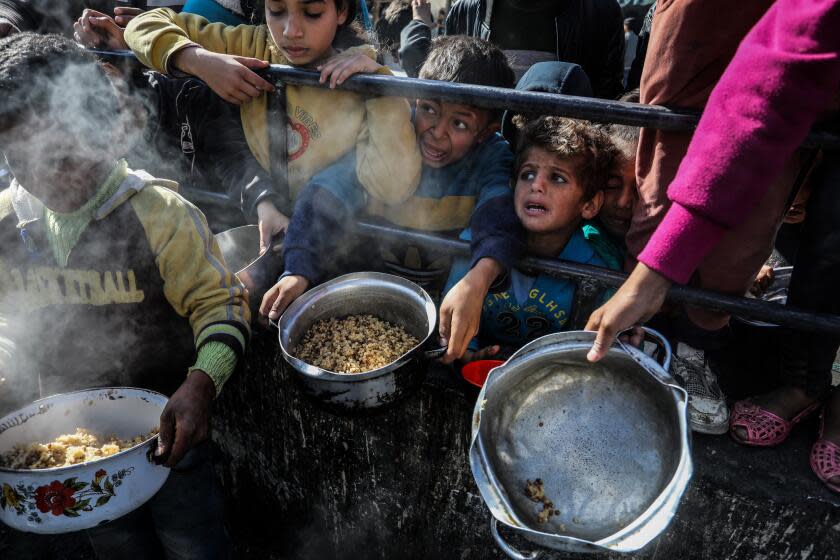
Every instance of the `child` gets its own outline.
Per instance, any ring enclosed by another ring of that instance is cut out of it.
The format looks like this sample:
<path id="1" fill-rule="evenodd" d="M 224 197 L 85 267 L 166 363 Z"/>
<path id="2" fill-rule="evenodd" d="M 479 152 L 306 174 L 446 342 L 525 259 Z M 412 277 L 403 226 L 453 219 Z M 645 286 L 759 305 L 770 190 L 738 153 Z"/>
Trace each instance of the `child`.
<path id="1" fill-rule="evenodd" d="M 617 149 L 617 156 L 614 160 L 604 191 L 604 204 L 598 216 L 604 238 L 608 241 L 604 248 L 603 254 L 610 265 L 617 264 L 619 269 L 624 267 L 626 256 L 625 236 L 630 228 L 634 208 L 638 198 L 635 169 L 640 128 L 619 124 L 608 124 L 603 129 Z M 622 96 L 621 101 L 638 102 L 638 89 Z"/>
<path id="2" fill-rule="evenodd" d="M 251 71 L 274 63 L 321 70 L 321 82 L 329 79 L 332 87 L 358 72 L 391 73 L 387 68 L 376 63 L 373 50 L 364 45 L 338 53 L 337 44 L 345 40 L 355 16 L 356 4 L 354 0 L 266 0 L 266 25 L 228 27 L 220 23 L 211 24 L 199 16 L 160 9 L 144 13 L 131 21 L 125 30 L 125 41 L 143 63 L 161 72 L 182 71 L 200 78 L 226 101 L 241 105 L 242 124 L 251 150 L 264 168 L 269 171 L 281 156 L 271 149 L 267 119 L 268 97 L 265 93 L 274 87 Z M 275 195 L 274 203 L 269 197 L 255 201 L 259 220 L 279 224 L 285 220 L 299 191 L 315 174 L 356 147 L 355 173 L 367 193 L 386 204 L 399 204 L 414 192 L 420 175 L 420 159 L 410 118 L 410 110 L 406 100 L 390 97 L 366 97 L 355 93 L 289 85 L 286 90 L 288 165 L 288 189 Z"/>
<path id="3" fill-rule="evenodd" d="M 607 267 L 590 240 L 585 237 L 582 226 L 597 215 L 603 203 L 603 188 L 616 151 L 604 133 L 588 123 L 550 116 L 526 121 L 521 116 L 514 119 L 520 129 L 515 167 L 515 212 L 526 232 L 528 250 L 531 255 Z M 479 332 L 481 338 L 470 343 L 470 350 L 464 356 L 465 361 L 485 358 L 520 347 L 532 339 L 564 328 L 571 312 L 575 289 L 573 281 L 542 274 L 534 276 L 525 271 L 514 269 L 511 274 L 510 289 L 501 293 L 490 294 L 484 299 Z M 448 285 L 453 285 L 464 273 L 463 265 L 459 261 L 452 269 Z"/>
<path id="4" fill-rule="evenodd" d="M 350 216 L 364 209 L 369 214 L 402 227 L 427 231 L 448 232 L 470 227 L 472 232 L 472 258 L 462 280 L 441 304 L 441 335 L 448 340 L 449 349 L 444 361 L 452 361 L 461 355 L 478 326 L 480 304 L 492 283 L 516 261 L 522 241 L 521 230 L 513 210 L 509 181 L 512 157 L 508 144 L 497 132 L 502 112 L 432 99 L 419 99 L 416 103 L 415 130 L 423 159 L 422 176 L 416 195 L 401 204 L 388 205 L 367 195 L 352 174 L 352 155 L 315 177 L 299 201 L 285 241 L 286 272 L 263 300 L 261 313 L 274 319 L 297 297 L 324 274 L 319 260 L 326 254 L 333 256 Z M 421 78 L 489 86 L 512 87 L 514 75 L 503 53 L 488 41 L 462 36 L 451 36 L 437 39 L 421 71 Z M 434 257 L 419 257 L 385 264 L 392 272 L 402 273 L 407 267 L 409 275 Z"/>
<path id="5" fill-rule="evenodd" d="M 126 139 L 118 96 L 93 57 L 73 42 L 60 36 L 22 33 L 0 41 L 0 143 L 15 179 L 12 186 L 0 192 L 0 315 L 5 326 L 0 378 L 11 379 L 24 364 L 38 372 L 42 395 L 101 386 L 137 386 L 171 395 L 161 416 L 157 460 L 189 471 L 173 472 L 162 490 L 139 515 L 155 519 L 125 518 L 91 530 L 91 541 L 99 557 L 118 558 L 128 540 L 152 550 L 158 543 L 144 541 L 137 531 L 151 521 L 164 546 L 176 542 L 203 558 L 223 556 L 227 543 L 207 445 L 200 445 L 208 436 L 211 404 L 244 352 L 250 331 L 246 291 L 227 268 L 202 214 L 172 190 L 177 184 L 128 169 L 126 161 L 115 161 Z"/>

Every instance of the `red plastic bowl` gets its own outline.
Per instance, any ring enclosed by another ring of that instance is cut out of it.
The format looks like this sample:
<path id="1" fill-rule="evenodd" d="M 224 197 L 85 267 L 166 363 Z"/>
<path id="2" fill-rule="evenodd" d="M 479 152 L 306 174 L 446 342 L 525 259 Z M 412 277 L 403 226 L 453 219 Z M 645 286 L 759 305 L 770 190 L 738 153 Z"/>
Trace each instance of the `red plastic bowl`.
<path id="1" fill-rule="evenodd" d="M 501 365 L 505 362 L 501 360 L 479 360 L 467 364 L 463 366 L 461 372 L 464 379 L 471 384 L 481 388 L 484 384 L 490 371 L 494 368 Z"/>

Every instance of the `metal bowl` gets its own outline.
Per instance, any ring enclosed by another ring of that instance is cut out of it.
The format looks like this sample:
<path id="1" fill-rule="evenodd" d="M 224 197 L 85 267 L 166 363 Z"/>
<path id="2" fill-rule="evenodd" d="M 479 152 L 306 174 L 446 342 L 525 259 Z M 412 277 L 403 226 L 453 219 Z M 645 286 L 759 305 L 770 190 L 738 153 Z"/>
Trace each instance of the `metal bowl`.
<path id="1" fill-rule="evenodd" d="M 284 357 L 297 373 L 307 393 L 327 405 L 338 409 L 363 409 L 376 408 L 393 402 L 417 387 L 422 379 L 424 367 L 407 367 L 413 361 L 422 359 L 422 348 L 434 333 L 436 322 L 436 308 L 428 293 L 412 282 L 393 275 L 374 272 L 361 272 L 342 276 L 309 290 L 289 306 L 279 320 L 279 341 Z M 306 363 L 294 356 L 294 350 L 309 328 L 318 321 L 361 313 L 370 314 L 402 327 L 420 342 L 417 346 L 386 366 L 368 372 L 351 374 L 328 371 Z"/>
<path id="2" fill-rule="evenodd" d="M 236 271 L 236 275 L 249 292 L 249 300 L 253 316 L 258 308 L 266 291 L 274 285 L 283 269 L 282 248 L 282 234 L 271 240 L 270 249 L 260 255 L 259 248 L 260 235 L 258 225 L 248 225 L 235 228 L 216 234 L 215 237 L 226 263 L 230 270 Z"/>
<path id="3" fill-rule="evenodd" d="M 99 460 L 65 467 L 31 470 L 0 469 L 0 521 L 18 530 L 36 533 L 65 533 L 91 528 L 122 516 L 141 506 L 156 494 L 166 481 L 171 470 L 151 462 L 151 454 L 156 447 L 157 435 L 131 448 Z M 9 451 L 16 445 L 51 441 L 59 435 L 75 432 L 77 427 L 89 429 L 94 433 L 128 439 L 148 432 L 160 425 L 159 417 L 168 400 L 164 395 L 144 389 L 124 388 L 103 388 L 73 392 L 41 399 L 0 419 L 0 453 Z"/>
<path id="4" fill-rule="evenodd" d="M 548 335 L 532 342 L 491 372 L 476 404 L 470 457 L 473 474 L 483 497 L 494 516 L 492 530 L 501 548 L 513 558 L 523 557 L 498 534 L 497 519 L 538 545 L 562 551 L 591 552 L 599 550 L 630 551 L 639 549 L 662 531 L 673 515 L 692 473 L 685 392 L 655 360 L 635 349 L 616 342 L 602 361 L 590 365 L 585 357 L 594 340 L 594 332 L 567 332 Z M 546 498 L 552 502 L 557 513 L 542 523 L 537 519 L 544 506 L 529 499 L 525 491 L 526 482 L 542 479 Z"/>

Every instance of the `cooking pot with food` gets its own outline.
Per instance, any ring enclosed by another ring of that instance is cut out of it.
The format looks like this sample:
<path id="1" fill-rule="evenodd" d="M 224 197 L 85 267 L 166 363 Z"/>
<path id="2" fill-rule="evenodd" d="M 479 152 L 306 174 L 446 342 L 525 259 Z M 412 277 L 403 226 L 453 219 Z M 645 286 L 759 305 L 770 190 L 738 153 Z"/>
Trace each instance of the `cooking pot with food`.
<path id="1" fill-rule="evenodd" d="M 158 492 L 169 476 L 169 469 L 152 463 L 152 455 L 157 443 L 157 436 L 137 437 L 157 430 L 160 415 L 168 399 L 163 395 L 149 390 L 130 388 L 103 388 L 73 392 L 41 399 L 0 419 L 0 456 L 9 456 L 17 446 L 28 447 L 35 443 L 48 443 L 65 434 L 74 434 L 78 428 L 106 437 L 113 436 L 122 440 L 140 440 L 136 445 L 97 460 L 53 468 L 32 469 L 0 467 L 0 521 L 18 530 L 36 533 L 66 533 L 90 528 L 118 518 L 141 506 Z"/>
<path id="2" fill-rule="evenodd" d="M 526 345 L 504 364 L 492 370 L 478 398 L 474 412 L 470 464 L 480 492 L 492 514 L 491 531 L 500 548 L 511 558 L 538 558 L 542 551 L 523 554 L 510 545 L 499 529 L 500 524 L 541 547 L 570 552 L 637 551 L 664 530 L 673 516 L 692 473 L 686 412 L 687 396 L 667 371 L 671 351 L 663 337 L 650 330 L 647 334 L 660 342 L 665 354 L 663 365 L 641 351 L 616 341 L 602 360 L 592 365 L 585 358 L 596 336 L 591 332 L 566 332 L 547 335 Z"/>
<path id="3" fill-rule="evenodd" d="M 422 288 L 410 281 L 393 275 L 374 272 L 361 272 L 341 276 L 309 290 L 288 307 L 278 322 L 280 347 L 286 360 L 296 372 L 306 393 L 331 408 L 341 410 L 373 409 L 392 403 L 419 387 L 425 375 L 424 360 L 440 356 L 445 348 L 423 353 L 423 348 L 435 332 L 436 322 L 436 308 L 432 299 Z M 321 321 L 361 314 L 368 314 L 397 326 L 416 339 L 417 344 L 386 365 L 361 373 L 341 373 L 323 369 L 299 359 L 297 351 L 299 345 L 312 326 Z"/>

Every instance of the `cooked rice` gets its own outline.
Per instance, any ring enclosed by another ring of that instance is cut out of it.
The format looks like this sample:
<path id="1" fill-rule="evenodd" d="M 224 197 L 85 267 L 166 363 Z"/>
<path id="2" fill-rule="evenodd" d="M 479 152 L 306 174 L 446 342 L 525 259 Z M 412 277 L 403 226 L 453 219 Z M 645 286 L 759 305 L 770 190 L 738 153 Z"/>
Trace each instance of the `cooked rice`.
<path id="1" fill-rule="evenodd" d="M 13 469 L 38 469 L 68 466 L 102 459 L 139 444 L 157 434 L 160 430 L 156 427 L 148 433 L 137 436 L 131 439 L 121 440 L 114 436 L 100 437 L 83 428 L 77 428 L 75 433 L 60 435 L 51 442 L 47 443 L 34 443 L 27 445 L 17 445 L 10 451 L 0 454 L 0 466 Z"/>
<path id="2" fill-rule="evenodd" d="M 296 347 L 294 353 L 297 357 L 307 363 L 325 370 L 342 373 L 362 373 L 386 366 L 419 344 L 418 340 L 409 334 L 402 328 L 369 314 L 360 314 L 345 317 L 340 319 L 334 318 L 317 322 L 307 331 L 301 341 Z"/>

